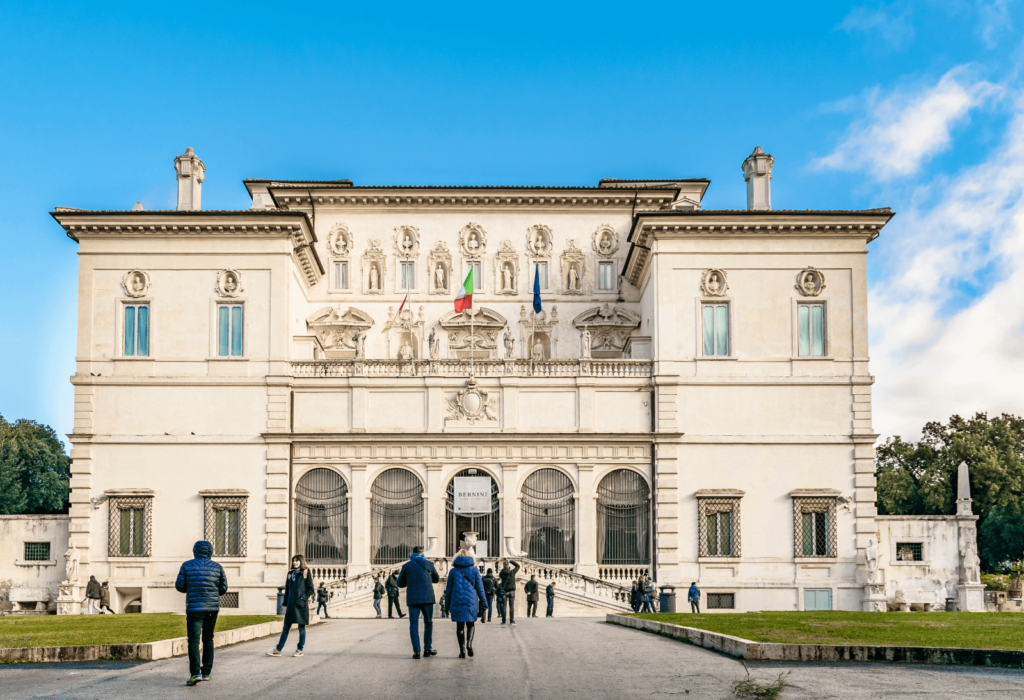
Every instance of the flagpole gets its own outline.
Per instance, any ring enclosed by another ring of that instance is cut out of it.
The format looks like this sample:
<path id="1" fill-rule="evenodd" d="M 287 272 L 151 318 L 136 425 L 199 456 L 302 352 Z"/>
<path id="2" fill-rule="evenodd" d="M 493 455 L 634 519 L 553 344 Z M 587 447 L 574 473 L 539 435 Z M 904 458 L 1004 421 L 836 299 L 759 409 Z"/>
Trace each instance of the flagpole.
<path id="1" fill-rule="evenodd" d="M 472 380 L 474 373 L 474 358 L 475 350 L 474 352 L 475 340 L 475 315 L 471 312 L 471 331 L 470 354 L 471 367 L 470 368 L 470 377 Z M 472 312 L 472 307 L 470 307 L 470 311 Z"/>

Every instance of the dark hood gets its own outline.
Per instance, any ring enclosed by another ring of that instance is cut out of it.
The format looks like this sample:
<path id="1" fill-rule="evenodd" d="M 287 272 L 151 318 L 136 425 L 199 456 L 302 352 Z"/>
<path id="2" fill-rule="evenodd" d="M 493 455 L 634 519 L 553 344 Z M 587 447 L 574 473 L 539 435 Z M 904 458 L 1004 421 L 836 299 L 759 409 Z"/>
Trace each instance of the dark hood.
<path id="1" fill-rule="evenodd" d="M 197 541 L 193 547 L 193 554 L 196 559 L 211 559 L 213 552 L 213 548 L 211 543 L 207 541 Z"/>

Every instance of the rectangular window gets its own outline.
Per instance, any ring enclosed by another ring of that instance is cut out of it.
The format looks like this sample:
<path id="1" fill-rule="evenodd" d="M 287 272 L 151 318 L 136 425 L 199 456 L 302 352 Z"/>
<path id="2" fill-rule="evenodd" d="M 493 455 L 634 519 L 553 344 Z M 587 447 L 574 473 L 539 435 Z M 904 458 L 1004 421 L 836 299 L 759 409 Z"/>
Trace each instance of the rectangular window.
<path id="1" fill-rule="evenodd" d="M 50 542 L 24 542 L 24 561 L 50 561 Z"/>
<path id="2" fill-rule="evenodd" d="M 614 262 L 610 261 L 603 261 L 599 263 L 599 272 L 598 289 L 601 291 L 612 291 L 615 289 L 614 278 Z"/>
<path id="3" fill-rule="evenodd" d="M 123 556 L 143 556 L 144 550 L 144 508 L 127 508 L 119 510 L 120 520 L 120 535 L 118 555 Z"/>
<path id="4" fill-rule="evenodd" d="M 539 285 L 542 290 L 549 290 L 549 269 L 548 262 L 537 262 L 535 265 L 535 273 L 539 278 Z M 530 281 L 530 290 L 532 293 L 533 287 L 533 278 Z"/>
<path id="5" fill-rule="evenodd" d="M 239 516 L 241 512 L 236 509 L 214 508 L 214 556 L 240 556 Z"/>
<path id="6" fill-rule="evenodd" d="M 707 357 L 720 356 L 724 357 L 730 355 L 729 330 L 729 304 L 702 304 L 703 351 L 703 355 Z"/>
<path id="7" fill-rule="evenodd" d="M 474 291 L 475 293 L 483 291 L 484 281 L 482 267 L 482 261 L 471 261 L 470 264 L 473 270 L 473 279 Z"/>
<path id="8" fill-rule="evenodd" d="M 835 557 L 837 546 L 837 518 L 836 514 L 837 498 L 833 496 L 798 497 L 794 496 L 794 529 L 795 533 L 794 557 Z"/>
<path id="9" fill-rule="evenodd" d="M 713 494 L 709 492 L 697 492 L 698 508 L 699 557 L 741 557 L 740 526 L 740 509 L 742 492 L 738 491 L 733 495 L 726 495 L 720 491 Z"/>
<path id="10" fill-rule="evenodd" d="M 232 356 L 237 357 L 242 356 L 243 340 L 243 305 L 218 305 L 218 355 L 224 357 Z"/>
<path id="11" fill-rule="evenodd" d="M 239 592 L 228 592 L 222 594 L 219 598 L 219 604 L 221 608 L 239 608 Z"/>
<path id="12" fill-rule="evenodd" d="M 820 303 L 814 304 L 798 304 L 798 356 L 803 357 L 821 357 L 825 355 L 825 305 Z"/>
<path id="13" fill-rule="evenodd" d="M 707 596 L 707 609 L 735 609 L 735 593 L 709 593 Z"/>
<path id="14" fill-rule="evenodd" d="M 401 262 L 401 290 L 415 290 L 415 262 Z M 476 273 L 474 270 L 474 284 L 476 284 Z"/>
<path id="15" fill-rule="evenodd" d="M 247 509 L 247 496 L 223 495 L 213 495 L 209 492 L 204 495 L 204 525 L 205 539 L 213 544 L 214 556 L 229 557 L 243 557 L 247 555 L 246 537 Z"/>
<path id="16" fill-rule="evenodd" d="M 896 549 L 898 561 L 923 561 L 923 545 L 919 542 L 897 542 Z"/>
<path id="17" fill-rule="evenodd" d="M 138 356 L 143 357 L 148 356 L 148 334 L 149 306 L 145 304 L 134 304 L 124 306 L 124 356 L 129 357 Z"/>
<path id="18" fill-rule="evenodd" d="M 804 610 L 809 611 L 832 610 L 832 593 L 831 589 L 805 589 L 804 594 Z"/>
<path id="19" fill-rule="evenodd" d="M 348 261 L 333 262 L 333 288 L 340 290 L 347 290 L 349 285 L 348 280 Z"/>
<path id="20" fill-rule="evenodd" d="M 803 556 L 828 556 L 828 534 L 827 513 L 822 512 L 802 513 L 803 523 Z"/>
<path id="21" fill-rule="evenodd" d="M 707 546 L 708 556 L 732 556 L 732 512 L 719 512 L 707 515 L 707 535 L 708 539 Z"/>

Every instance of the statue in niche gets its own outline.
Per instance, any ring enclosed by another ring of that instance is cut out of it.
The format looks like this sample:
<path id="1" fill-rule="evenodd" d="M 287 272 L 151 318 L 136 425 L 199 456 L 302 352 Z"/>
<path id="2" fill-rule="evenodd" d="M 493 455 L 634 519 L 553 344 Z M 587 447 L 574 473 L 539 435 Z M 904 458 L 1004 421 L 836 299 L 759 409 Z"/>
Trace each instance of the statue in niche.
<path id="1" fill-rule="evenodd" d="M 375 264 L 370 266 L 369 277 L 369 289 L 373 291 L 379 290 L 379 273 Z"/>
<path id="2" fill-rule="evenodd" d="M 569 283 L 568 288 L 574 291 L 579 290 L 579 274 L 575 265 L 571 265 L 569 268 L 568 277 L 568 281 Z"/>
<path id="3" fill-rule="evenodd" d="M 719 283 L 717 274 L 712 274 L 712 275 L 708 283 L 708 290 L 711 295 L 717 294 L 720 288 L 720 283 Z"/>
<path id="4" fill-rule="evenodd" d="M 143 296 L 149 292 L 150 280 L 148 273 L 137 269 L 127 271 L 122 281 L 122 285 L 127 296 L 134 298 L 138 298 Z"/>
<path id="5" fill-rule="evenodd" d="M 600 240 L 599 249 L 601 253 L 607 255 L 611 253 L 613 248 L 613 241 L 610 233 L 606 231 L 602 235 Z"/>
<path id="6" fill-rule="evenodd" d="M 432 328 L 428 339 L 428 345 L 430 357 L 432 359 L 437 359 L 439 355 L 439 341 L 436 337 L 436 333 L 434 328 Z"/>
<path id="7" fill-rule="evenodd" d="M 444 264 L 438 263 L 435 269 L 434 275 L 435 289 L 440 290 L 446 289 Z"/>
<path id="8" fill-rule="evenodd" d="M 544 349 L 542 344 L 539 338 L 535 340 L 535 343 L 532 349 L 532 360 L 544 360 Z"/>
<path id="9" fill-rule="evenodd" d="M 796 289 L 804 296 L 814 297 L 820 295 L 825 287 L 824 276 L 822 272 L 812 267 L 808 267 L 799 274 L 797 280 Z"/>
<path id="10" fill-rule="evenodd" d="M 411 255 L 413 251 L 414 247 L 414 243 L 410 234 L 408 231 L 406 231 L 401 245 L 402 252 L 407 255 Z"/>
<path id="11" fill-rule="evenodd" d="M 407 338 L 399 351 L 399 359 L 404 361 L 413 360 L 413 349 Z"/>
<path id="12" fill-rule="evenodd" d="M 581 358 L 588 359 L 591 357 L 591 349 L 592 335 L 588 328 L 584 328 L 580 335 L 580 342 Z"/>
<path id="13" fill-rule="evenodd" d="M 72 584 L 79 584 L 79 575 L 80 553 L 78 549 L 72 544 L 65 553 L 66 565 L 66 579 L 65 583 Z"/>
<path id="14" fill-rule="evenodd" d="M 355 355 L 356 359 L 364 359 L 365 355 L 365 344 L 366 334 L 357 331 L 353 337 L 353 341 L 355 348 Z"/>
<path id="15" fill-rule="evenodd" d="M 141 296 L 145 290 L 145 280 L 141 274 L 142 273 L 136 273 L 132 278 L 131 285 L 134 296 Z"/>
<path id="16" fill-rule="evenodd" d="M 502 291 L 513 291 L 513 276 L 511 264 L 507 263 L 502 266 Z"/>
<path id="17" fill-rule="evenodd" d="M 225 282 L 224 284 L 225 290 L 229 295 L 234 292 L 237 287 L 237 282 L 233 275 L 229 274 L 225 276 Z"/>
<path id="18" fill-rule="evenodd" d="M 878 566 L 878 551 L 874 539 L 869 539 L 868 545 L 865 551 L 865 560 L 868 572 L 868 582 L 874 582 Z"/>
<path id="19" fill-rule="evenodd" d="M 505 350 L 505 355 L 506 359 L 514 359 L 514 350 L 515 340 L 510 329 L 506 329 L 503 339 Z"/>
<path id="20" fill-rule="evenodd" d="M 538 228 L 534 232 L 534 239 L 533 241 L 535 252 L 542 253 L 546 251 L 548 246 L 547 237 L 543 229 Z"/>
<path id="21" fill-rule="evenodd" d="M 471 231 L 467 240 L 466 245 L 471 254 L 475 255 L 480 248 L 480 244 L 477 235 L 476 231 Z"/>

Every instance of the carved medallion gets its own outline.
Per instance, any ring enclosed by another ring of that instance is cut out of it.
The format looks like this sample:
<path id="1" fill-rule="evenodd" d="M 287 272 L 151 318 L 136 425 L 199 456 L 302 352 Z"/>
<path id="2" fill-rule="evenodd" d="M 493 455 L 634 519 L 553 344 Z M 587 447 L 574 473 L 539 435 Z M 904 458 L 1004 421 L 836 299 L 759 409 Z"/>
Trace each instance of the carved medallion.
<path id="1" fill-rule="evenodd" d="M 595 230 L 593 235 L 592 244 L 595 251 L 600 257 L 608 258 L 613 256 L 619 250 L 619 237 L 617 232 L 611 225 L 603 224 Z"/>
<path id="2" fill-rule="evenodd" d="M 448 247 L 444 242 L 439 240 L 431 252 L 428 259 L 429 293 L 446 295 L 450 293 L 451 258 Z"/>
<path id="3" fill-rule="evenodd" d="M 519 266 L 519 256 L 511 242 L 508 239 L 504 240 L 496 257 L 496 294 L 515 295 L 518 290 Z"/>
<path id="4" fill-rule="evenodd" d="M 486 234 L 482 227 L 478 224 L 470 222 L 460 232 L 460 242 L 463 254 L 470 258 L 479 258 L 486 252 Z"/>
<path id="5" fill-rule="evenodd" d="M 825 287 L 825 280 L 822 272 L 814 268 L 809 266 L 798 274 L 795 287 L 803 296 L 814 297 L 819 296 Z"/>
<path id="6" fill-rule="evenodd" d="M 395 244 L 398 256 L 402 258 L 410 258 L 419 255 L 420 234 L 417 228 L 412 226 L 399 226 L 395 228 Z"/>
<path id="7" fill-rule="evenodd" d="M 550 257 L 553 247 L 553 239 L 551 230 L 548 226 L 541 224 L 532 226 L 528 231 L 527 240 L 527 247 L 531 255 L 535 257 Z"/>
<path id="8" fill-rule="evenodd" d="M 464 389 L 446 398 L 446 425 L 463 423 L 463 425 L 474 426 L 478 423 L 499 423 L 499 392 L 490 392 L 479 387 L 474 379 L 470 379 Z"/>
<path id="9" fill-rule="evenodd" d="M 151 285 L 149 273 L 136 269 L 127 272 L 123 278 L 122 285 L 127 296 L 134 298 L 139 298 L 147 295 Z"/>
<path id="10" fill-rule="evenodd" d="M 703 275 L 701 287 L 704 295 L 708 297 L 720 297 L 725 296 L 728 288 L 727 277 L 727 273 L 721 269 L 708 269 Z"/>
<path id="11" fill-rule="evenodd" d="M 346 256 L 351 252 L 353 244 L 352 234 L 345 225 L 339 223 L 334 226 L 328 235 L 328 246 L 331 253 L 337 256 Z"/>
<path id="12" fill-rule="evenodd" d="M 244 290 L 241 281 L 241 275 L 237 270 L 231 269 L 223 269 L 217 275 L 217 282 L 215 290 L 220 296 L 228 298 L 236 298 Z"/>

